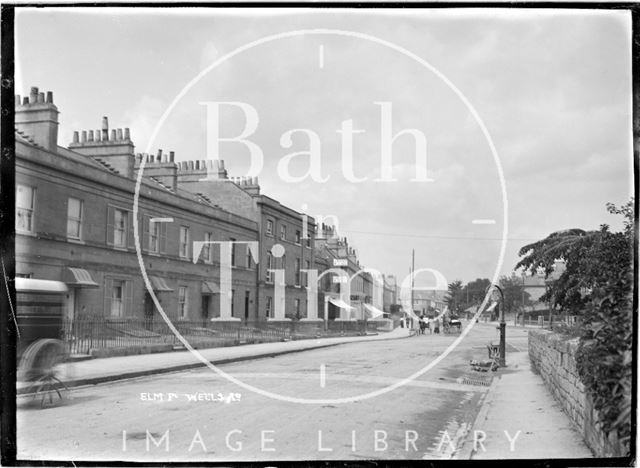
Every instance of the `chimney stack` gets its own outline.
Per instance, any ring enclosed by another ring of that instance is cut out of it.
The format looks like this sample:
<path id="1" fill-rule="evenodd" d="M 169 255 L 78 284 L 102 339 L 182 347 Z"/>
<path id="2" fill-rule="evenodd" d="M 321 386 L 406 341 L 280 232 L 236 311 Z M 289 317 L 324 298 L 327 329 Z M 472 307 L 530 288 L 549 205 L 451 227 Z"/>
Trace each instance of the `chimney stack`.
<path id="1" fill-rule="evenodd" d="M 46 149 L 53 151 L 57 151 L 58 141 L 58 116 L 59 112 L 53 101 L 53 93 L 50 91 L 41 93 L 37 87 L 32 87 L 29 96 L 24 96 L 22 104 L 18 97 L 15 103 L 15 128 L 26 135 L 38 145 Z"/>
<path id="2" fill-rule="evenodd" d="M 127 139 L 123 138 L 123 129 L 111 129 L 111 138 L 109 138 L 109 122 L 107 116 L 103 116 L 101 128 L 96 130 L 82 131 L 80 140 L 79 142 L 75 131 L 73 140 L 68 147 L 75 152 L 84 155 L 88 157 L 97 158 L 107 163 L 116 171 L 120 174 L 128 178 L 134 178 L 135 155 L 134 146 L 127 131 Z"/>

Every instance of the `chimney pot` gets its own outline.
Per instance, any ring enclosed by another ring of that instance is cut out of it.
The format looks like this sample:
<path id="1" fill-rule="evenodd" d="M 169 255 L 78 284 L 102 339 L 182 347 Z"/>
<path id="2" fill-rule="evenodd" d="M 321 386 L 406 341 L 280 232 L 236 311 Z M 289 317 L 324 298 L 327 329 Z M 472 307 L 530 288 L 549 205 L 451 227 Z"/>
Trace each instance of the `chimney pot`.
<path id="1" fill-rule="evenodd" d="M 30 97 L 29 95 L 31 104 L 32 103 L 37 103 L 38 89 L 37 87 L 33 87 L 31 88 Z"/>
<path id="2" fill-rule="evenodd" d="M 21 98 L 19 94 L 16 94 L 15 97 L 15 103 L 18 105 L 20 105 L 21 101 Z"/>
<path id="3" fill-rule="evenodd" d="M 116 140 L 116 131 L 117 130 L 113 129 L 111 131 L 111 140 L 114 141 Z"/>
<path id="4" fill-rule="evenodd" d="M 89 130 L 88 133 L 88 141 L 92 142 L 93 140 L 93 130 Z"/>
<path id="5" fill-rule="evenodd" d="M 28 96 L 24 96 L 23 99 L 23 105 L 28 105 L 29 103 L 29 98 Z"/>
<path id="6" fill-rule="evenodd" d="M 130 140 L 130 130 L 129 128 L 125 128 L 124 131 L 124 136 L 125 140 Z"/>
<path id="7" fill-rule="evenodd" d="M 95 141 L 101 141 L 101 130 L 97 129 L 96 131 L 95 129 Z"/>
<path id="8" fill-rule="evenodd" d="M 53 95 L 52 91 L 48 91 L 47 93 L 46 102 L 49 103 L 53 104 Z"/>
<path id="9" fill-rule="evenodd" d="M 86 131 L 82 131 L 82 143 L 85 143 L 87 140 L 87 133 Z"/>
<path id="10" fill-rule="evenodd" d="M 73 143 L 79 143 L 79 133 L 78 131 L 74 131 L 73 138 Z"/>
<path id="11" fill-rule="evenodd" d="M 117 140 L 121 141 L 122 139 L 123 141 L 123 133 L 122 128 L 118 128 L 117 131 Z"/>
<path id="12" fill-rule="evenodd" d="M 173 163 L 174 161 L 175 154 L 174 151 L 170 151 L 169 156 L 169 161 Z"/>
<path id="13" fill-rule="evenodd" d="M 38 103 L 44 103 L 45 101 L 45 94 L 44 92 L 40 92 L 39 94 L 38 92 Z"/>

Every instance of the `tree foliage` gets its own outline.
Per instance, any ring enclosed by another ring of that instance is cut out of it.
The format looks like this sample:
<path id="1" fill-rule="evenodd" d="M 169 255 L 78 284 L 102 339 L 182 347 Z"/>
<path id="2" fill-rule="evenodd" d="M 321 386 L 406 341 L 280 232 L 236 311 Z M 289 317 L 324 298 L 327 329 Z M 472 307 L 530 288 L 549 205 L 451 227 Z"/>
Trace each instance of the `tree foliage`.
<path id="1" fill-rule="evenodd" d="M 490 286 L 491 282 L 488 278 L 478 278 L 466 284 L 463 288 L 461 295 L 463 302 L 462 308 L 465 309 L 473 305 L 479 304 L 484 298 L 488 287 Z"/>
<path id="2" fill-rule="evenodd" d="M 523 309 L 524 306 L 530 303 L 530 294 L 526 292 L 521 278 L 510 276 L 504 276 L 500 278 L 499 285 L 503 291 L 504 297 L 503 306 L 506 313 L 516 312 Z"/>
<path id="3" fill-rule="evenodd" d="M 575 229 L 553 233 L 543 240 L 524 246 L 520 251 L 522 258 L 517 266 L 533 272 L 542 268 L 547 276 L 551 273 L 555 261 L 561 259 L 565 261 L 566 269 L 551 285 L 542 300 L 550 300 L 562 310 L 581 315 L 582 320 L 580 342 L 577 357 L 577 367 L 581 379 L 593 400 L 605 431 L 616 431 L 620 439 L 629 446 L 631 426 L 632 317 L 634 222 L 633 199 L 618 209 L 614 204 L 607 204 L 608 212 L 624 216 L 624 231 L 611 233 L 609 226 L 603 224 L 598 230 L 590 231 Z"/>
<path id="4" fill-rule="evenodd" d="M 461 296 L 463 285 L 461 280 L 456 280 L 448 284 L 448 291 L 445 297 L 444 302 L 447 304 L 450 311 L 455 312 L 458 310 L 462 302 L 461 300 Z"/>

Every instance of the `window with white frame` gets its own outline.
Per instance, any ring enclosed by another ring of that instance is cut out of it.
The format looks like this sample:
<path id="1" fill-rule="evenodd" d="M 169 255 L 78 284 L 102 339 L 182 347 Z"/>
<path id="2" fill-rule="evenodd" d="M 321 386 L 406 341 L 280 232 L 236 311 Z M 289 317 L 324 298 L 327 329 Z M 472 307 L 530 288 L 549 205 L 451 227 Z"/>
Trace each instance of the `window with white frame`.
<path id="1" fill-rule="evenodd" d="M 213 260 L 212 255 L 212 251 L 213 251 L 211 242 L 213 242 L 213 234 L 209 232 L 205 233 L 203 248 L 202 251 L 202 257 L 205 262 L 211 263 Z"/>
<path id="2" fill-rule="evenodd" d="M 188 287 L 184 286 L 180 286 L 178 296 L 178 313 L 180 318 L 186 318 L 188 310 Z"/>
<path id="3" fill-rule="evenodd" d="M 280 239 L 282 240 L 286 240 L 286 227 L 285 225 L 281 225 L 280 228 Z"/>
<path id="4" fill-rule="evenodd" d="M 273 221 L 269 219 L 267 220 L 266 229 L 266 234 L 270 236 L 273 236 Z"/>
<path id="5" fill-rule="evenodd" d="M 29 232 L 33 232 L 34 205 L 35 199 L 35 188 L 23 185 L 16 185 L 16 210 L 15 227 L 17 231 Z"/>
<path id="6" fill-rule="evenodd" d="M 114 209 L 114 246 L 119 247 L 126 247 L 127 243 L 127 222 L 128 214 L 126 210 Z"/>
<path id="7" fill-rule="evenodd" d="M 271 296 L 267 296 L 266 299 L 266 317 L 271 318 L 272 318 L 272 298 Z"/>
<path id="8" fill-rule="evenodd" d="M 149 222 L 149 251 L 154 253 L 158 253 L 159 251 L 160 234 L 161 224 L 150 219 Z"/>
<path id="9" fill-rule="evenodd" d="M 295 233 L 295 243 L 298 245 L 302 244 L 301 243 L 301 235 L 300 230 L 296 230 Z"/>
<path id="10" fill-rule="evenodd" d="M 273 272 L 271 271 L 273 268 L 273 257 L 271 253 L 272 252 L 267 252 L 266 259 L 266 282 L 270 283 L 273 282 Z"/>
<path id="11" fill-rule="evenodd" d="M 83 202 L 78 199 L 70 197 L 68 198 L 68 202 L 67 233 L 67 237 L 71 238 L 80 239 L 81 237 L 82 218 L 83 208 Z"/>
<path id="12" fill-rule="evenodd" d="M 113 280 L 112 284 L 111 293 L 110 313 L 111 317 L 115 317 L 119 318 L 124 316 L 124 299 L 125 281 L 119 280 Z"/>
<path id="13" fill-rule="evenodd" d="M 181 226 L 180 228 L 179 251 L 179 256 L 182 258 L 188 258 L 189 248 L 189 244 L 190 232 L 189 227 Z"/>

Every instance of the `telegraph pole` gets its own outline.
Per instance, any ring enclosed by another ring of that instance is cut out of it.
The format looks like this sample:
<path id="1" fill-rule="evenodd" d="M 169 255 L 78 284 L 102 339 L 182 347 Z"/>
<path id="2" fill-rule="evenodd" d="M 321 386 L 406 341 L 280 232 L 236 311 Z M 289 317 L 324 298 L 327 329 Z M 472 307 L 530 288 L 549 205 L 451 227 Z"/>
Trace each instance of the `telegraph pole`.
<path id="1" fill-rule="evenodd" d="M 415 249 L 412 249 L 412 256 L 411 277 L 411 311 L 413 314 L 414 300 L 414 276 L 413 274 L 415 270 Z"/>

